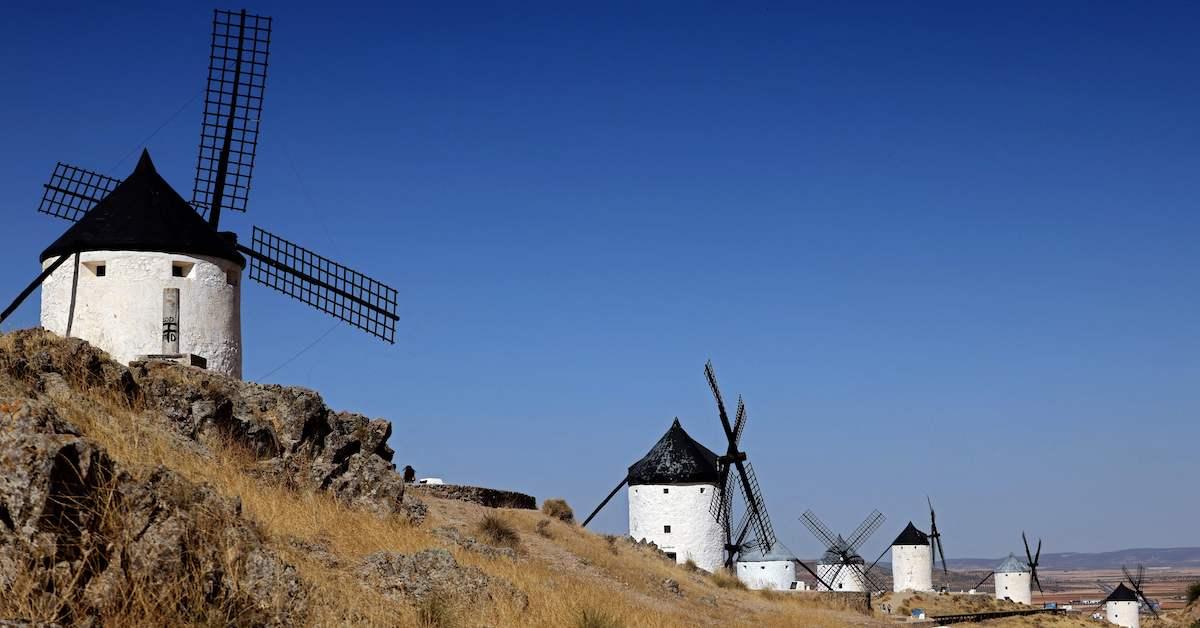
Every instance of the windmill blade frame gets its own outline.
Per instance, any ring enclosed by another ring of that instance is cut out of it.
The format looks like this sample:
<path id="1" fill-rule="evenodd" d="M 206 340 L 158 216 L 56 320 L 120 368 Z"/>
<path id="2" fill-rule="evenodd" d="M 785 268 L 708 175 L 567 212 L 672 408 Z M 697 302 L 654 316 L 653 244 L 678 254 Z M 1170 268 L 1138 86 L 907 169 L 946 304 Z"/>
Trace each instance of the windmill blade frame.
<path id="1" fill-rule="evenodd" d="M 217 228 L 222 208 L 246 211 L 257 148 L 270 47 L 272 18 L 248 13 L 244 9 L 238 12 L 216 9 L 214 13 L 209 66 L 194 187 L 191 204 Z"/>
<path id="2" fill-rule="evenodd" d="M 800 517 L 801 521 L 810 531 L 816 537 L 825 544 L 826 548 L 832 548 L 838 546 L 839 542 L 835 534 L 810 510 L 806 510 Z"/>
<path id="3" fill-rule="evenodd" d="M 846 541 L 848 551 L 857 551 L 861 545 L 870 536 L 881 526 L 886 517 L 877 510 L 873 510 L 871 514 L 859 525 Z"/>
<path id="4" fill-rule="evenodd" d="M 389 286 L 278 236 L 255 226 L 252 235 L 252 248 L 239 244 L 237 249 L 250 258 L 250 279 L 296 299 L 385 341 L 393 344 L 396 324 L 397 291 Z"/>
<path id="5" fill-rule="evenodd" d="M 1042 543 L 1041 539 L 1039 538 L 1037 546 L 1036 554 L 1031 554 L 1025 531 L 1022 531 L 1022 539 L 1024 544 L 1024 548 L 1027 556 L 1027 563 L 1030 568 L 1032 579 L 1037 586 L 1040 593 L 1044 595 L 1044 590 L 1041 584 L 1038 575 L 1037 569 Z"/>
<path id="6" fill-rule="evenodd" d="M 936 548 L 942 562 L 944 574 L 948 575 L 948 569 L 945 558 L 941 538 L 941 533 L 938 531 L 936 523 L 936 514 L 929 496 L 927 494 L 927 503 L 930 510 L 930 521 L 931 525 L 929 537 Z"/>
<path id="7" fill-rule="evenodd" d="M 121 183 L 120 179 L 58 161 L 47 183 L 43 184 L 44 192 L 37 211 L 54 217 L 76 222 L 81 218 Z"/>
<path id="8" fill-rule="evenodd" d="M 739 395 L 733 430 L 733 442 L 735 446 L 740 444 L 740 440 L 746 423 L 747 417 L 743 399 Z"/>

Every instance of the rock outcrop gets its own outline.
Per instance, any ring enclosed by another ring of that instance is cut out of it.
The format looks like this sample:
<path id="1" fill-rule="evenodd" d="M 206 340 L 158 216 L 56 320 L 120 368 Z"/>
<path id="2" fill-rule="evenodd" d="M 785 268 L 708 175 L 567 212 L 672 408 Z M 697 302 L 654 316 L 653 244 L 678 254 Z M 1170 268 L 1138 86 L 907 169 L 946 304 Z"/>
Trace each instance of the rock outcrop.
<path id="1" fill-rule="evenodd" d="M 265 546 L 259 533 L 241 514 L 239 501 L 221 497 L 205 486 L 192 483 L 161 467 L 142 480 L 134 479 L 46 403 L 25 399 L 0 400 L 0 591 L 31 591 L 41 596 L 57 621 L 84 624 L 98 617 L 114 617 L 140 603 L 150 607 L 169 599 L 165 607 L 177 609 L 176 621 L 210 623 L 222 617 L 237 617 L 237 625 L 293 625 L 303 622 L 307 611 L 307 590 L 294 570 Z"/>
<path id="2" fill-rule="evenodd" d="M 318 393 L 304 388 L 249 383 L 211 372 L 167 362 L 134 362 L 127 368 L 109 359 L 105 353 L 78 339 L 62 339 L 42 329 L 16 331 L 5 336 L 8 346 L 0 349 L 0 372 L 43 394 L 62 388 L 113 395 L 145 409 L 149 420 L 165 420 L 177 434 L 201 446 L 209 436 L 235 444 L 257 458 L 262 476 L 291 486 L 329 491 L 349 504 L 384 514 L 400 514 L 416 524 L 423 520 L 427 509 L 418 500 L 405 498 L 405 485 L 391 461 L 394 453 L 387 443 L 392 431 L 389 421 L 329 409 Z"/>

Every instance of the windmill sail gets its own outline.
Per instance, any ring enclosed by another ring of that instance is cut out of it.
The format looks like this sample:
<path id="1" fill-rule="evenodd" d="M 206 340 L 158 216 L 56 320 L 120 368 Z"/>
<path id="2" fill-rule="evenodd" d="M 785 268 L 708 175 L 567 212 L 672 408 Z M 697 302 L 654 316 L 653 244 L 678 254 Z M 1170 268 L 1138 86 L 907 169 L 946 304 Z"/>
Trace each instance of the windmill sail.
<path id="1" fill-rule="evenodd" d="M 251 248 L 239 244 L 237 248 L 250 258 L 250 278 L 255 281 L 285 294 L 394 345 L 397 301 L 397 291 L 391 287 L 258 227 L 253 228 Z"/>
<path id="2" fill-rule="evenodd" d="M 58 162 L 48 182 L 43 185 L 45 192 L 37 211 L 56 217 L 76 222 L 117 187 L 121 180 L 74 166 Z"/>
<path id="3" fill-rule="evenodd" d="M 216 10 L 214 14 L 209 69 L 194 190 L 191 204 L 216 227 L 221 209 L 246 210 L 259 133 L 271 33 L 272 18 L 240 12 Z"/>

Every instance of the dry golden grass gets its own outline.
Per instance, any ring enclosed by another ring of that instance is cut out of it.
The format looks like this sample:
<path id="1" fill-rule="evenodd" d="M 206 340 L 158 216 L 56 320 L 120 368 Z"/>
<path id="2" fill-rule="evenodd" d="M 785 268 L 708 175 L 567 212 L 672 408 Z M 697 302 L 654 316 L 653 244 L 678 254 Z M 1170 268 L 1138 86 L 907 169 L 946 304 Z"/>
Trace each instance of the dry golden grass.
<path id="1" fill-rule="evenodd" d="M 240 498 L 244 515 L 259 528 L 270 547 L 296 568 L 309 587 L 310 626 L 521 626 L 555 628 L 578 626 L 655 628 L 740 625 L 825 627 L 874 624 L 871 619 L 834 602 L 801 593 L 765 595 L 745 590 L 731 574 L 710 576 L 671 562 L 647 548 L 591 532 L 534 511 L 485 509 L 474 505 L 428 498 L 430 521 L 414 527 L 398 517 L 385 517 L 348 507 L 326 494 L 267 482 L 256 476 L 254 457 L 229 443 L 209 442 L 202 449 L 163 426 L 138 403 L 113 394 L 84 390 L 56 396 L 55 408 L 136 477 L 162 464 L 194 482 L 205 482 L 222 494 Z M 528 605 L 503 597 L 483 606 L 463 607 L 453 600 L 441 600 L 416 606 L 389 600 L 364 587 L 351 572 L 364 556 L 380 550 L 409 553 L 432 547 L 447 547 L 460 563 L 475 566 L 492 576 L 505 579 L 527 594 Z M 487 543 L 496 541 L 474 527 L 490 520 L 486 527 L 508 529 L 521 546 L 521 558 L 491 557 L 461 549 L 428 532 L 437 526 L 450 525 Z M 125 612 L 105 620 L 108 626 L 148 626 L 171 622 L 158 611 L 171 599 L 182 599 L 191 584 L 183 576 L 176 589 L 135 591 Z M 14 598 L 51 605 L 57 601 L 37 596 L 38 583 L 26 582 L 27 591 L 10 591 L 9 601 L 0 604 L 0 614 L 46 617 L 46 611 L 11 603 Z M 196 624 L 228 625 L 237 616 L 191 617 Z M 679 582 L 679 596 L 662 586 L 666 578 Z M 18 386 L 10 380 L 0 388 Z"/>

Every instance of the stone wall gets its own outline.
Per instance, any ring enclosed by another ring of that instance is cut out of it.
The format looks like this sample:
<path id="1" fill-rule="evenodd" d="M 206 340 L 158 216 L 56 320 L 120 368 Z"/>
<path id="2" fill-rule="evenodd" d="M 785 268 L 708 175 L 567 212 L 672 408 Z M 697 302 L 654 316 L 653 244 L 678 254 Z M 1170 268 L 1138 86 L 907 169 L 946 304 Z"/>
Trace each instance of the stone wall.
<path id="1" fill-rule="evenodd" d="M 535 497 L 523 493 L 472 486 L 447 484 L 437 485 L 408 485 L 414 493 L 445 499 L 449 499 L 473 503 L 492 508 L 537 509 L 537 501 Z"/>

